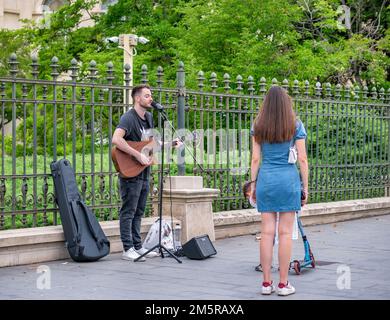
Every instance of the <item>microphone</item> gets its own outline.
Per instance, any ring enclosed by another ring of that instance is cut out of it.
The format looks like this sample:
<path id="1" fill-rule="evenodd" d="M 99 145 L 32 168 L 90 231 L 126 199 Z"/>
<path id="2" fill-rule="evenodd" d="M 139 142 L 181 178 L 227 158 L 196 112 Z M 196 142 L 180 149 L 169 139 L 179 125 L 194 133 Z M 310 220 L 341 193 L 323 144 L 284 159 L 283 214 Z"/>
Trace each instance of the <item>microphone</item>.
<path id="1" fill-rule="evenodd" d="M 164 111 L 164 107 L 160 104 L 154 101 L 151 103 L 151 106 L 155 109 L 159 111 Z"/>

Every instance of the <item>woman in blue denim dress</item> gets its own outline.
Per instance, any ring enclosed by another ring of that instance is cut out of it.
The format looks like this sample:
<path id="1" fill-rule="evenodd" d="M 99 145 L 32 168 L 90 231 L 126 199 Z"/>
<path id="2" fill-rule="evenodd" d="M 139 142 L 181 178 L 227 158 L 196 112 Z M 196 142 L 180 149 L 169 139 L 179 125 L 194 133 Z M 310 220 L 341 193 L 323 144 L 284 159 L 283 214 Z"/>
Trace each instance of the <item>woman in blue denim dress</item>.
<path id="1" fill-rule="evenodd" d="M 292 248 L 292 234 L 295 212 L 301 210 L 301 206 L 307 202 L 308 192 L 308 166 L 305 143 L 306 132 L 302 122 L 296 119 L 291 98 L 283 88 L 274 85 L 268 92 L 261 108 L 254 122 L 252 131 L 253 141 L 251 172 L 251 177 L 256 187 L 252 189 L 251 198 L 256 200 L 257 208 L 262 214 L 262 219 L 260 249 L 260 257 L 263 274 L 262 294 L 270 294 L 275 291 L 271 276 L 271 267 L 273 251 L 273 246 L 276 224 L 276 213 L 279 212 L 279 225 L 278 229 L 279 241 L 278 254 L 280 279 L 277 289 L 278 294 L 283 296 L 293 294 L 296 290 L 288 281 L 288 273 Z M 297 152 L 305 199 L 301 200 L 301 185 L 300 176 L 296 164 L 288 161 L 290 148 L 295 145 Z"/>

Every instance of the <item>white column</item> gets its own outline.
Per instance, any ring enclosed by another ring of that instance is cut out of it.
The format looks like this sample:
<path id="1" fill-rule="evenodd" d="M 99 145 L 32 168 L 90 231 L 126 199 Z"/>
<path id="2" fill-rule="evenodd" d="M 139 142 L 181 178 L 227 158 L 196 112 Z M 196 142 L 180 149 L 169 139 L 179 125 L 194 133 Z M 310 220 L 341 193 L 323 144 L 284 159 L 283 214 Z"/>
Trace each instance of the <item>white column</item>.
<path id="1" fill-rule="evenodd" d="M 123 53 L 123 64 L 129 64 L 130 66 L 130 80 L 129 84 L 131 88 L 133 85 L 133 53 L 137 44 L 137 37 L 131 34 L 123 34 L 121 35 L 120 36 L 120 44 L 122 47 L 124 52 Z M 130 105 L 134 104 L 133 103 L 131 95 L 131 90 L 129 90 L 127 98 Z M 125 98 L 126 91 L 124 92 L 124 96 Z"/>

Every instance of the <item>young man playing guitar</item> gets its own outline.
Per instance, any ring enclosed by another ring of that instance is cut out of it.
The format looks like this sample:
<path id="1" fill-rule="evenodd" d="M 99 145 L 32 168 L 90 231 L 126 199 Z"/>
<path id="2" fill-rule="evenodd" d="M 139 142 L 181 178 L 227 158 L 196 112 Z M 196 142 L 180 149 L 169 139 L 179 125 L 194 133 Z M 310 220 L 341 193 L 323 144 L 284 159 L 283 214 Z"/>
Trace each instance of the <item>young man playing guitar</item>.
<path id="1" fill-rule="evenodd" d="M 152 163 L 152 158 L 138 151 L 130 146 L 126 141 L 140 141 L 149 140 L 151 132 L 153 128 L 153 118 L 151 114 L 148 110 L 152 108 L 151 104 L 153 100 L 150 87 L 146 85 L 140 85 L 133 88 L 131 93 L 135 106 L 123 114 L 112 138 L 112 143 L 119 149 L 135 159 L 142 165 L 146 167 L 141 173 L 134 177 L 126 178 L 119 174 L 120 192 L 122 201 L 122 205 L 120 211 L 120 233 L 124 251 L 123 250 L 122 259 L 127 260 L 134 260 L 147 251 L 141 244 L 141 219 L 144 213 L 149 189 L 150 166 Z M 145 257 L 154 257 L 158 255 L 156 252 L 151 251 Z M 176 147 L 180 146 L 182 143 L 178 141 Z M 137 261 L 145 261 L 144 257 Z"/>

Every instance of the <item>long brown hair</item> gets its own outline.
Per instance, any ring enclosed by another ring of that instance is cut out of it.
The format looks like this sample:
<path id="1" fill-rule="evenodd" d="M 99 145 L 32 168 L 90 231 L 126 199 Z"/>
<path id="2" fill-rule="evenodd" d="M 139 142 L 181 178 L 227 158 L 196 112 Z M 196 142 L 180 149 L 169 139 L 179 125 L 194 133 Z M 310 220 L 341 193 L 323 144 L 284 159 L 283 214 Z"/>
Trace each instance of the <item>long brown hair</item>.
<path id="1" fill-rule="evenodd" d="M 269 90 L 264 100 L 261 108 L 254 122 L 254 137 L 256 142 L 260 144 L 264 142 L 273 143 L 279 143 L 291 140 L 295 132 L 295 125 L 296 117 L 292 107 L 292 100 L 291 98 L 284 89 L 278 86 L 272 86 Z"/>

